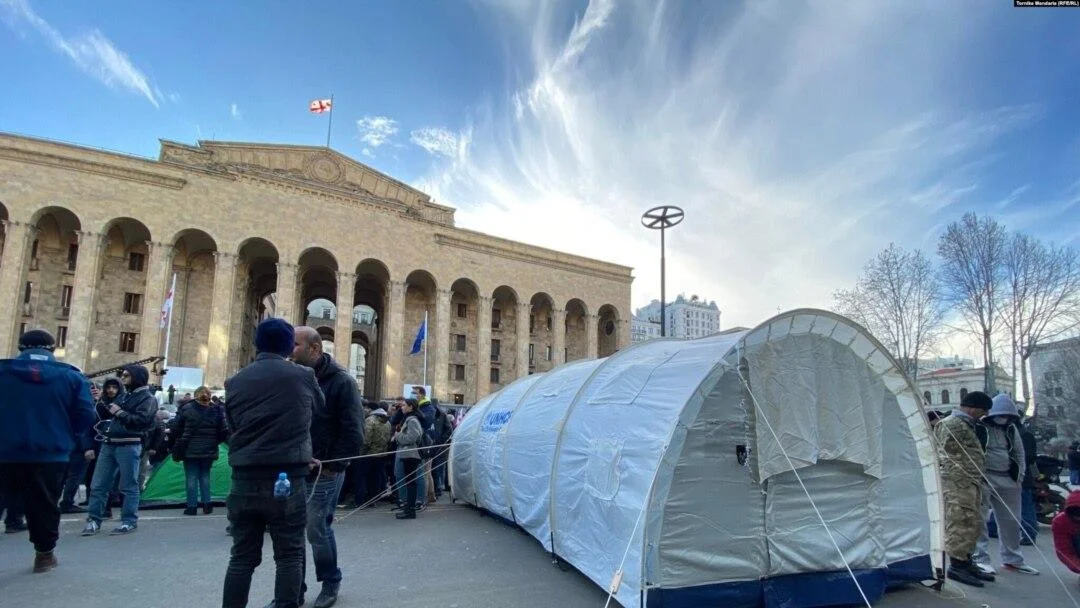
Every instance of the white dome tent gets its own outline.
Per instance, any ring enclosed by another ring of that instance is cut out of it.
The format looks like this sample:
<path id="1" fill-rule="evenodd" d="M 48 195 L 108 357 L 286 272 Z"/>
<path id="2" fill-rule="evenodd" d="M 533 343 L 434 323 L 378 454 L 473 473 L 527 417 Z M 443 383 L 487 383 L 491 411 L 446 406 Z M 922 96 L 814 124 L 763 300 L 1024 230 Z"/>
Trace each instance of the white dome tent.
<path id="1" fill-rule="evenodd" d="M 604 359 L 573 362 L 544 374 L 527 376 L 476 404 L 455 432 L 450 459 L 454 496 L 523 527 L 550 551 L 607 590 L 618 580 L 615 597 L 624 607 L 813 607 L 874 601 L 892 584 L 931 579 L 940 562 L 942 510 L 934 448 L 916 389 L 881 345 L 858 325 L 830 312 L 804 309 L 781 314 L 752 330 L 724 333 L 697 340 L 655 340 L 636 345 Z"/>

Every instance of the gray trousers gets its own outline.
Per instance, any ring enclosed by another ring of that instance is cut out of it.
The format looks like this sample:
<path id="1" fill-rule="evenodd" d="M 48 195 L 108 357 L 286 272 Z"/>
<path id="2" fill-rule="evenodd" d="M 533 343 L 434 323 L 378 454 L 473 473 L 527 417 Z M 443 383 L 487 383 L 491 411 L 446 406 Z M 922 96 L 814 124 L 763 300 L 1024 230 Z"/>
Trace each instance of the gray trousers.
<path id="1" fill-rule="evenodd" d="M 1020 566 L 1025 564 L 1020 550 L 1021 526 L 1019 520 L 1021 516 L 1021 483 L 1012 480 L 1008 474 L 986 473 L 990 483 L 989 487 L 984 487 L 983 496 L 984 521 L 989 521 L 991 508 L 993 510 L 998 532 L 1002 563 L 1006 565 Z M 985 524 L 976 545 L 976 550 L 972 558 L 975 563 L 990 565 L 991 561 L 989 553 L 989 534 Z"/>

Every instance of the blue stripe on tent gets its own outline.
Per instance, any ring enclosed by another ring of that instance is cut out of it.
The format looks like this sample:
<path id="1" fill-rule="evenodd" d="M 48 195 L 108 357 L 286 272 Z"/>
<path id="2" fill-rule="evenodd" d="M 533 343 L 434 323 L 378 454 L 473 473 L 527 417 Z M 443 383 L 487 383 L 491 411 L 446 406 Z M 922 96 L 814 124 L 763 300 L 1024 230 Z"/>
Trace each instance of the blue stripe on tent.
<path id="1" fill-rule="evenodd" d="M 743 581 L 684 588 L 651 588 L 647 593 L 648 608 L 818 608 L 864 604 L 862 598 L 847 571 L 787 575 L 758 581 Z M 887 568 L 858 570 L 853 571 L 868 599 L 872 602 L 881 599 L 888 587 L 932 579 L 932 566 L 929 555 L 924 555 L 891 564 Z"/>
<path id="2" fill-rule="evenodd" d="M 789 575 L 763 580 L 764 606 L 768 608 L 816 608 L 830 606 L 845 606 L 860 605 L 864 603 L 859 591 L 847 570 L 838 572 L 824 572 Z M 872 602 L 879 599 L 884 595 L 886 586 L 886 569 L 871 569 L 869 570 L 854 570 L 853 572 L 868 600 Z"/>

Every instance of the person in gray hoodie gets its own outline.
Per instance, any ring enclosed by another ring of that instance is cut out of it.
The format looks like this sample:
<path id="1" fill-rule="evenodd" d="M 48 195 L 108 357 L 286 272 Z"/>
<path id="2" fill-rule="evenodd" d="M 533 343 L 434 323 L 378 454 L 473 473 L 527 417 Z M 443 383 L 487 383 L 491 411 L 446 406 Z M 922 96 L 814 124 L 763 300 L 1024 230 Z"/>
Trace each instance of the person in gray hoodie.
<path id="1" fill-rule="evenodd" d="M 1012 397 L 1001 393 L 993 398 L 993 406 L 982 420 L 987 430 L 985 457 L 986 484 L 983 493 L 983 506 L 987 522 L 992 509 L 998 529 L 1003 567 L 1009 571 L 1032 575 L 1039 574 L 1038 570 L 1026 565 L 1020 549 L 1021 533 L 1021 486 L 1026 465 L 1023 443 L 1019 429 L 1020 416 Z M 984 525 L 972 559 L 978 568 L 987 573 L 993 573 L 989 552 L 989 533 Z"/>

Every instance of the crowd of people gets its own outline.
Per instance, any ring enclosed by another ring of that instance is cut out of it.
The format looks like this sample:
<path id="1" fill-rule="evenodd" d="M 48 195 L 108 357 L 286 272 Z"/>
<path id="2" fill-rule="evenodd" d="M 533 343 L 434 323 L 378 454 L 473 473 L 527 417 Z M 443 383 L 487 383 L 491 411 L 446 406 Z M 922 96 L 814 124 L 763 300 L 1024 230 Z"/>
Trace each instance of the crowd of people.
<path id="1" fill-rule="evenodd" d="M 1001 568 L 1019 574 L 1038 575 L 1039 571 L 1026 563 L 1021 547 L 1035 544 L 1039 530 L 1034 499 L 1035 480 L 1043 477 L 1038 469 L 1036 438 L 1022 422 L 1023 417 L 1012 398 L 1006 393 L 991 397 L 977 391 L 965 394 L 956 410 L 943 415 L 932 413 L 930 419 L 938 449 L 945 509 L 945 549 L 949 559 L 946 577 L 964 584 L 979 587 L 997 580 L 989 549 L 989 537 L 999 538 Z M 1059 560 L 1074 573 L 1080 574 L 1080 490 L 1072 490 L 1064 499 L 1064 508 L 1053 518 L 1051 528 L 1055 552 Z M 1080 443 L 1073 443 L 1068 456 L 1071 486 L 1080 485 Z"/>
<path id="2" fill-rule="evenodd" d="M 186 482 L 186 516 L 213 513 L 210 470 L 226 442 L 232 481 L 226 505 L 233 546 L 224 584 L 222 607 L 246 606 L 253 571 L 261 561 L 263 540 L 268 533 L 275 548 L 275 600 L 266 608 L 292 608 L 306 604 L 305 545 L 310 544 L 320 591 L 311 606 L 327 608 L 336 602 L 342 582 L 333 527 L 336 507 L 365 508 L 390 500 L 399 520 L 412 519 L 447 489 L 447 446 L 457 421 L 417 386 L 409 396 L 382 402 L 363 401 L 353 378 L 324 351 L 317 331 L 269 318 L 256 328 L 256 360 L 226 381 L 226 399 L 216 398 L 206 386 L 180 398 L 174 415 L 158 404 L 145 367 L 126 365 L 119 376 L 94 386 L 79 370 L 54 358 L 55 339 L 47 332 L 34 329 L 20 336 L 19 357 L 0 361 L 0 391 L 4 391 L 6 424 L 0 428 L 0 503 L 9 533 L 27 530 L 35 548 L 34 573 L 48 572 L 59 565 L 55 554 L 61 513 L 87 513 L 82 536 L 96 536 L 118 507 L 121 517 L 111 535 L 127 535 L 138 531 L 140 495 L 151 472 L 169 458 L 183 463 Z M 85 502 L 75 504 L 80 484 L 88 489 Z"/>

